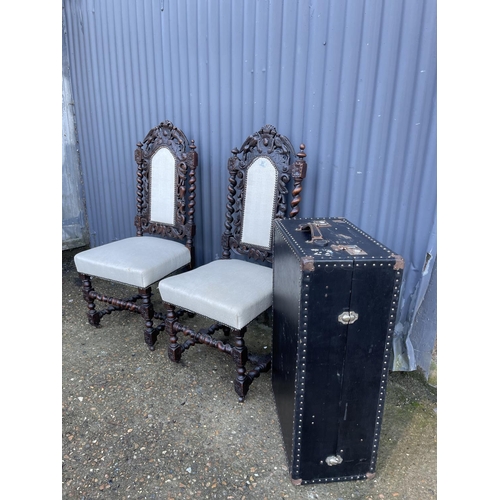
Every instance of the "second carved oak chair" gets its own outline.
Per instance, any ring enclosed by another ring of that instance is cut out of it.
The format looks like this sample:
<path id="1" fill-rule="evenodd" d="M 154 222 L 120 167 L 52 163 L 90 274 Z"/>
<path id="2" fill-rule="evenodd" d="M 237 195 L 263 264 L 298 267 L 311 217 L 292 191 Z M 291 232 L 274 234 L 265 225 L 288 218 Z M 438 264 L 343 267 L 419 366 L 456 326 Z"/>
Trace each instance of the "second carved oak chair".
<path id="1" fill-rule="evenodd" d="M 193 239 L 195 231 L 194 217 L 195 203 L 195 174 L 198 158 L 194 141 L 189 143 L 184 133 L 167 120 L 150 130 L 143 141 L 138 144 L 134 154 L 137 165 L 137 213 L 135 217 L 136 236 L 116 241 L 86 250 L 75 255 L 74 260 L 83 285 L 83 297 L 87 304 L 87 314 L 90 324 L 98 327 L 103 316 L 114 311 L 129 311 L 140 314 L 145 320 L 144 340 L 152 351 L 158 334 L 164 327 L 164 313 L 153 309 L 151 286 L 164 277 L 183 268 L 192 268 L 194 256 Z M 137 293 L 127 298 L 110 297 L 94 290 L 93 277 L 108 280 L 137 288 Z M 96 310 L 95 300 L 108 304 L 106 308 Z M 154 319 L 161 321 L 154 327 Z"/>
<path id="2" fill-rule="evenodd" d="M 247 139 L 240 148 L 232 150 L 233 156 L 228 159 L 229 181 L 224 228 L 222 236 L 222 258 L 177 276 L 167 277 L 159 282 L 159 291 L 167 309 L 165 330 L 170 339 L 168 354 L 171 361 L 179 362 L 183 352 L 197 343 L 213 347 L 230 356 L 236 365 L 236 375 L 234 387 L 240 401 L 243 401 L 253 380 L 271 368 L 271 356 L 259 356 L 249 353 L 244 340 L 248 324 L 272 305 L 272 293 L 273 223 L 275 218 L 294 217 L 298 214 L 302 182 L 306 175 L 305 146 L 300 145 L 300 152 L 296 155 L 288 138 L 279 134 L 273 126 L 267 125 Z M 209 318 L 215 322 L 208 328 L 197 332 L 180 323 L 177 307 Z M 222 330 L 226 336 L 221 341 L 212 337 L 217 330 Z M 180 342 L 178 338 L 179 333 L 189 337 L 184 343 Z M 232 331 L 236 340 L 231 344 L 229 336 Z M 248 371 L 246 366 L 248 361 L 254 366 Z M 286 210 L 289 202 L 292 210 Z"/>

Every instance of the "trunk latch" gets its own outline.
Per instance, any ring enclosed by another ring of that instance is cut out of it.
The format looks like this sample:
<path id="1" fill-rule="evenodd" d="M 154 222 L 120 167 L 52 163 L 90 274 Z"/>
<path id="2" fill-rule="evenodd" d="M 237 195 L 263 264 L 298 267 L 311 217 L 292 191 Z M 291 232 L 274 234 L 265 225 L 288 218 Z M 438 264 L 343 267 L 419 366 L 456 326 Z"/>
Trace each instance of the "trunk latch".
<path id="1" fill-rule="evenodd" d="M 367 252 L 366 252 L 356 245 L 337 245 L 331 244 L 331 248 L 336 251 L 346 251 L 348 254 L 353 255 L 367 255 Z"/>
<path id="2" fill-rule="evenodd" d="M 356 312 L 352 311 L 348 311 L 341 313 L 338 317 L 338 321 L 344 325 L 348 325 L 353 323 L 357 320 L 359 316 Z"/>
<path id="3" fill-rule="evenodd" d="M 326 457 L 325 462 L 328 466 L 333 466 L 341 464 L 343 461 L 342 457 L 341 457 L 338 455 L 334 456 L 330 456 Z"/>

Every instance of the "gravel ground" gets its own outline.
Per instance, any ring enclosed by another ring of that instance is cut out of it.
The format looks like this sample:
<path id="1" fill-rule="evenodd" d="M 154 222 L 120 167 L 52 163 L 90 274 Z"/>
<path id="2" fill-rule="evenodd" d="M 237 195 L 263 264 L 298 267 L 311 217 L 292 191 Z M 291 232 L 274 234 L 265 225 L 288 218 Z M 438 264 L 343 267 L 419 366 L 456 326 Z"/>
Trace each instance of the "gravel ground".
<path id="1" fill-rule="evenodd" d="M 149 351 L 142 338 L 143 322 L 138 314 L 119 312 L 105 316 L 97 329 L 88 324 L 79 281 L 72 258 L 80 249 L 62 252 L 62 498 L 83 500 L 106 499 L 268 499 L 367 499 L 428 500 L 437 498 L 437 415 L 436 390 L 415 373 L 395 372 L 390 374 L 375 478 L 371 480 L 299 486 L 291 484 L 271 387 L 271 373 L 262 374 L 252 385 L 244 403 L 239 403 L 232 386 L 234 368 L 228 357 L 204 346 L 195 346 L 184 354 L 180 364 L 171 363 L 165 356 L 166 337 L 160 334 L 155 352 Z M 261 321 L 254 321 L 245 337 L 256 350 L 271 349 L 271 329 Z M 131 289 L 101 281 L 101 291 L 119 296 L 121 289 L 128 296 Z M 196 317 L 185 321 L 197 326 L 203 325 L 204 319 Z M 153 300 L 161 308 L 159 294 Z"/>

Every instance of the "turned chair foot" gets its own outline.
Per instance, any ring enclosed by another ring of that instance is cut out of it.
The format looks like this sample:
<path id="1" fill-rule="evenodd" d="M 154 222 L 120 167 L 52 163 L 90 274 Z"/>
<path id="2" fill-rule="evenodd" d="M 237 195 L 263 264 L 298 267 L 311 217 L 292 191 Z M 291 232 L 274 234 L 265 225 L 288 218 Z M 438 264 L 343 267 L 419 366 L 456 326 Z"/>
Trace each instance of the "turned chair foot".
<path id="1" fill-rule="evenodd" d="M 238 376 L 234 381 L 234 387 L 235 391 L 239 398 L 239 402 L 244 402 L 246 395 L 248 392 L 251 381 L 250 380 L 247 376 L 242 377 L 242 378 Z"/>
<path id="2" fill-rule="evenodd" d="M 145 338 L 145 342 L 150 351 L 154 351 L 155 349 L 155 345 L 157 340 L 156 335 L 152 335 L 145 333 L 144 338 Z"/>
<path id="3" fill-rule="evenodd" d="M 182 349 L 180 345 L 176 344 L 177 345 L 170 345 L 167 350 L 168 354 L 168 358 L 173 362 L 180 362 L 182 351 Z"/>
<path id="4" fill-rule="evenodd" d="M 88 323 L 96 328 L 100 328 L 101 327 L 100 322 L 101 317 L 97 311 L 92 312 L 94 313 L 90 313 L 86 316 L 88 316 Z"/>

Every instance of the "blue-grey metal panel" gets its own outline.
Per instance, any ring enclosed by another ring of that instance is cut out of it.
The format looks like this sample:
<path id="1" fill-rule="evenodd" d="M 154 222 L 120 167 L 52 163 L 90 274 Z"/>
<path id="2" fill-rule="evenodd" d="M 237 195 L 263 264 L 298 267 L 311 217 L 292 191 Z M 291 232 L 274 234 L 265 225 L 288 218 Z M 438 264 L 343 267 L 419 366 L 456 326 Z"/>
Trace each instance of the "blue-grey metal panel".
<path id="1" fill-rule="evenodd" d="M 198 231 L 195 241 L 199 265 L 219 256 L 227 182 L 226 163 L 231 150 L 267 122 L 275 125 L 296 147 L 305 142 L 309 169 L 304 185 L 301 216 L 344 216 L 404 257 L 406 268 L 394 353 L 394 369 L 415 369 L 415 360 L 410 339 L 412 324 L 428 283 L 425 270 L 436 256 L 436 0 L 296 0 L 239 0 L 106 0 L 65 0 L 64 5 L 68 29 L 71 67 L 92 247 L 134 234 L 135 187 L 133 149 L 150 128 L 167 118 L 197 142 L 199 159 L 196 217 Z"/>
<path id="2" fill-rule="evenodd" d="M 71 85 L 71 75 L 69 70 L 68 49 L 64 17 L 63 15 L 62 52 L 62 249 L 66 250 L 80 247 L 88 244 L 89 242 L 82 178 L 79 157 L 74 108 Z"/>

